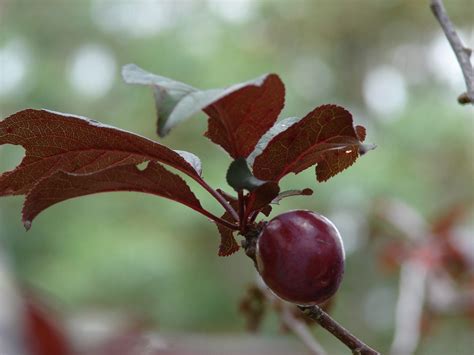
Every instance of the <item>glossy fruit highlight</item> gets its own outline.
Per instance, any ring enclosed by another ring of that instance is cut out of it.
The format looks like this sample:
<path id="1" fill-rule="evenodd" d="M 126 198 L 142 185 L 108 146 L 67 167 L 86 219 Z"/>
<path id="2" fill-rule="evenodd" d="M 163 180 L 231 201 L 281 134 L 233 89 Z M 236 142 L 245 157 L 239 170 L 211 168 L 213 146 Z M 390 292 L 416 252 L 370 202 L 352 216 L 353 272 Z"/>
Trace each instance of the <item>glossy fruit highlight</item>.
<path id="1" fill-rule="evenodd" d="M 305 210 L 297 210 L 282 214 L 274 218 L 265 226 L 260 235 L 257 244 L 257 261 L 259 271 L 263 279 L 276 295 L 285 300 L 301 305 L 312 305 L 321 303 L 333 296 L 339 287 L 344 271 L 344 251 L 341 236 L 332 222 L 325 217 L 314 212 Z"/>

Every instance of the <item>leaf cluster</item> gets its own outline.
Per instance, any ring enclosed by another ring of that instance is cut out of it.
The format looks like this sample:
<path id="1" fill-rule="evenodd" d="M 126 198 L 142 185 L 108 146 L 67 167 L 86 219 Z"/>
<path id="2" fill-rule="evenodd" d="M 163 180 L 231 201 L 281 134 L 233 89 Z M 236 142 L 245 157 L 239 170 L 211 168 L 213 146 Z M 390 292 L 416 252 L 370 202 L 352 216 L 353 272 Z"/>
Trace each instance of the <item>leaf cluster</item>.
<path id="1" fill-rule="evenodd" d="M 171 149 L 153 140 L 79 116 L 38 109 L 25 109 L 0 121 L 0 145 L 8 144 L 21 145 L 25 150 L 25 156 L 17 167 L 0 175 L 0 196 L 26 195 L 22 214 L 24 226 L 28 229 L 36 216 L 50 206 L 72 198 L 103 192 L 124 191 L 142 192 L 174 200 L 189 207 L 206 216 L 217 224 L 221 237 L 219 255 L 226 256 L 240 249 L 233 235 L 237 232 L 244 234 L 255 225 L 257 216 L 261 213 L 268 216 L 271 210 L 271 204 L 278 204 L 283 198 L 296 195 L 312 195 L 312 189 L 280 191 L 279 182 L 290 173 L 297 173 L 314 166 L 318 182 L 325 181 L 353 164 L 358 157 L 373 147 L 362 143 L 365 138 L 365 127 L 354 125 L 352 115 L 344 108 L 333 104 L 319 106 L 302 118 L 293 117 L 277 121 L 284 105 L 285 88 L 277 74 L 267 74 L 253 80 L 220 89 L 201 90 L 180 82 L 150 73 L 130 63 L 123 68 L 123 77 L 126 83 L 151 86 L 156 101 L 158 134 L 162 137 L 169 133 L 173 128 L 201 111 L 208 116 L 208 127 L 204 135 L 228 153 L 232 160 L 227 172 L 227 182 L 235 190 L 236 195 L 212 189 L 203 178 L 200 158 L 191 153 Z M 217 216 L 205 209 L 184 180 L 169 167 L 193 179 L 213 196 L 225 209 L 223 216 Z"/>

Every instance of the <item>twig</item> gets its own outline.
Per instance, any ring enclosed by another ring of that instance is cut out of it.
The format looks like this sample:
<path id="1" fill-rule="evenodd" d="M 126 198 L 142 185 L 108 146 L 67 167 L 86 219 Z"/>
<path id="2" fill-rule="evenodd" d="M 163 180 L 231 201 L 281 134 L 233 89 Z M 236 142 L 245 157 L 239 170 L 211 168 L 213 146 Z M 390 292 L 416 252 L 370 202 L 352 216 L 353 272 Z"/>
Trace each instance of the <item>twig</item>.
<path id="1" fill-rule="evenodd" d="M 274 295 L 271 292 L 261 279 L 257 283 L 258 287 L 269 302 L 277 311 L 283 323 L 302 341 L 312 354 L 317 355 L 327 355 L 326 351 L 323 348 L 317 341 L 312 334 L 305 323 L 295 317 L 289 304 L 279 299 Z"/>
<path id="2" fill-rule="evenodd" d="M 324 328 L 336 337 L 350 349 L 351 349 L 353 354 L 360 355 L 377 355 L 381 354 L 364 343 L 342 326 L 333 319 L 325 312 L 318 306 L 299 306 L 303 313 L 315 321 Z"/>
<path id="3" fill-rule="evenodd" d="M 472 50 L 466 47 L 462 42 L 448 16 L 442 0 L 431 0 L 430 8 L 441 26 L 456 56 L 462 71 L 466 85 L 467 92 L 462 94 L 458 97 L 458 103 L 465 104 L 470 103 L 474 105 L 474 72 L 473 67 L 470 61 Z"/>
<path id="4" fill-rule="evenodd" d="M 409 355 L 414 353 L 418 345 L 420 336 L 420 326 L 423 307 L 425 300 L 425 291 L 427 282 L 428 272 L 427 268 L 419 262 L 415 261 L 407 261 L 402 266 L 399 284 L 399 294 L 396 306 L 396 311 L 395 332 L 390 353 L 393 355 Z"/>
<path id="5" fill-rule="evenodd" d="M 243 190 L 239 190 L 241 191 L 238 191 L 238 196 L 239 212 L 238 210 L 239 216 L 239 221 L 240 219 L 239 227 L 241 232 L 244 232 L 245 230 L 246 225 L 245 208 L 245 199 L 244 195 Z"/>
<path id="6" fill-rule="evenodd" d="M 408 355 L 413 354 L 418 346 L 420 338 L 420 327 L 422 312 L 426 299 L 426 290 L 428 279 L 431 275 L 428 269 L 423 265 L 415 260 L 409 260 L 402 263 L 399 284 L 399 292 L 397 300 L 395 315 L 395 329 L 390 352 L 393 355 Z M 394 227 L 416 246 L 423 245 L 429 239 L 430 233 L 429 227 L 426 221 L 420 213 L 403 201 L 391 199 L 384 201 L 378 205 L 376 214 Z"/>
<path id="7" fill-rule="evenodd" d="M 368 346 L 347 330 L 333 319 L 318 306 L 299 306 L 298 308 L 307 316 L 312 319 L 336 337 L 350 349 L 351 349 L 353 354 L 362 355 L 379 355 L 380 353 Z M 256 258 L 256 244 L 259 233 L 255 230 L 250 233 L 245 235 L 246 239 L 242 244 L 243 247 L 247 256 L 253 260 L 258 271 L 258 266 Z"/>
<path id="8" fill-rule="evenodd" d="M 224 208 L 233 218 L 235 221 L 239 221 L 239 216 L 235 210 L 233 208 L 225 199 L 220 193 L 215 190 L 201 178 L 196 178 L 192 176 L 191 177 L 197 182 L 213 196 Z"/>

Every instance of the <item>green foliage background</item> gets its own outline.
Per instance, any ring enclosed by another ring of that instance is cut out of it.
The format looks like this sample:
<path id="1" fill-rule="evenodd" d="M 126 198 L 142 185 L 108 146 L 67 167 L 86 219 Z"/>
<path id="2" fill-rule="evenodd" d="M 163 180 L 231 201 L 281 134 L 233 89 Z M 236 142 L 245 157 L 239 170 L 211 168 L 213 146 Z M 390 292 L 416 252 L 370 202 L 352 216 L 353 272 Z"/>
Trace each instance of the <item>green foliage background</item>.
<path id="1" fill-rule="evenodd" d="M 358 242 L 356 250 L 348 255 L 346 277 L 334 307 L 334 316 L 369 343 L 385 351 L 391 339 L 397 275 L 380 272 L 373 243 L 367 241 L 368 211 L 374 198 L 395 197 L 407 201 L 429 217 L 458 201 L 472 201 L 474 169 L 473 165 L 473 109 L 457 105 L 456 97 L 463 89 L 462 83 L 453 89 L 428 69 L 430 43 L 441 33 L 425 1 L 348 1 L 252 1 L 250 16 L 238 21 L 229 21 L 214 9 L 212 1 L 158 1 L 162 6 L 173 9 L 172 24 L 150 35 L 134 36 L 122 31 L 104 31 L 94 19 L 92 10 L 100 1 L 72 0 L 0 0 L 0 48 L 18 37 L 29 46 L 28 70 L 21 89 L 14 95 L 0 96 L 1 118 L 26 107 L 45 108 L 82 115 L 156 139 L 154 103 L 149 89 L 126 85 L 120 80 L 119 67 L 131 61 L 150 71 L 203 88 L 220 87 L 254 78 L 266 72 L 278 72 L 287 86 L 286 105 L 283 116 L 302 116 L 316 106 L 325 103 L 339 103 L 353 111 L 356 122 L 368 126 L 367 141 L 376 143 L 378 148 L 361 159 L 352 167 L 326 183 L 316 183 L 313 170 L 286 178 L 283 185 L 290 188 L 313 187 L 316 195 L 285 200 L 273 213 L 298 208 L 307 208 L 331 216 L 337 214 L 344 225 L 344 215 L 357 224 L 357 233 L 349 222 L 342 230 L 347 244 Z M 0 199 L 0 243 L 10 257 L 19 278 L 48 294 L 71 314 L 94 308 L 141 314 L 167 331 L 212 332 L 243 332 L 243 320 L 237 310 L 238 300 L 255 277 L 253 267 L 241 252 L 225 259 L 217 257 L 218 235 L 214 226 L 196 213 L 172 202 L 138 194 L 116 193 L 87 197 L 62 203 L 43 213 L 26 234 L 20 220 L 22 197 Z M 77 92 L 68 80 L 68 71 L 75 51 L 82 45 L 91 43 L 108 49 L 117 63 L 114 84 L 103 97 L 92 98 Z M 176 149 L 192 151 L 202 158 L 204 175 L 213 187 L 225 187 L 225 172 L 230 161 L 226 155 L 201 135 L 206 129 L 205 116 L 198 116 L 179 127 L 161 142 Z M 406 81 L 406 102 L 398 111 L 382 115 L 371 110 L 364 98 L 364 79 L 379 64 L 396 68 Z M 448 319 L 435 326 L 433 333 L 421 346 L 420 354 L 445 354 L 456 340 L 457 354 L 469 354 L 470 330 L 460 319 Z M 446 3 L 453 21 L 472 35 L 472 0 L 455 0 Z M 0 164 L 3 170 L 14 167 L 23 153 L 14 147 L 1 147 Z M 342 353 L 341 344 L 317 329 L 318 339 L 333 353 Z M 219 207 L 197 186 L 191 185 L 205 204 L 218 214 Z M 265 322 L 264 332 L 276 336 L 278 326 L 274 316 Z"/>

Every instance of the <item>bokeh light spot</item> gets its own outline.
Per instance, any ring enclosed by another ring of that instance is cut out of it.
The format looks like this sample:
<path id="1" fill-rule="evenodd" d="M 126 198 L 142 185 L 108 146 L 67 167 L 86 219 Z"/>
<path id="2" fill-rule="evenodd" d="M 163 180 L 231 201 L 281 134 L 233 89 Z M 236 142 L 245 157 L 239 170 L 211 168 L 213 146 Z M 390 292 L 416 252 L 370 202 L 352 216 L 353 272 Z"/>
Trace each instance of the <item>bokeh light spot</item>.
<path id="1" fill-rule="evenodd" d="M 112 53 L 106 48 L 102 46 L 93 44 L 88 44 L 79 48 L 73 56 L 68 75 L 70 83 L 75 90 L 82 95 L 93 98 L 97 98 L 106 94 L 112 87 L 116 74 L 116 62 Z"/>

